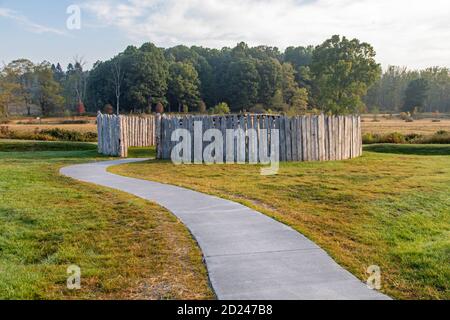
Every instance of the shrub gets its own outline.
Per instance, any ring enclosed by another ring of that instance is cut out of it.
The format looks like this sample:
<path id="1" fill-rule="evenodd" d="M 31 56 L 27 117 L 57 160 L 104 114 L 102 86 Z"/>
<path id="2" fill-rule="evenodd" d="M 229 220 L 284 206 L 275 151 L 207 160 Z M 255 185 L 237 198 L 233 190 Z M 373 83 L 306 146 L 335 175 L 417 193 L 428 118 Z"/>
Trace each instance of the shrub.
<path id="1" fill-rule="evenodd" d="M 202 114 L 206 113 L 207 107 L 204 101 L 200 101 L 198 105 L 198 109 L 199 113 L 203 113 Z"/>
<path id="2" fill-rule="evenodd" d="M 31 140 L 54 141 L 61 141 L 84 142 L 93 142 L 97 141 L 97 134 L 90 132 L 82 132 L 66 130 L 57 128 L 53 129 L 39 131 L 38 129 L 33 132 L 18 132 L 10 130 L 8 127 L 2 126 L 0 129 L 0 138 L 5 139 Z"/>
<path id="3" fill-rule="evenodd" d="M 420 143 L 421 139 L 423 139 L 423 135 L 414 133 L 410 134 L 407 134 L 404 136 L 407 143 L 416 143 L 416 142 Z"/>
<path id="4" fill-rule="evenodd" d="M 450 144 L 450 132 L 443 130 L 441 130 L 432 135 L 425 136 L 418 134 L 409 134 L 405 135 L 396 132 L 384 135 L 368 133 L 365 133 L 362 138 L 363 140 L 363 144 L 389 143 L 398 144 Z"/>
<path id="5" fill-rule="evenodd" d="M 363 144 L 370 144 L 379 143 L 379 135 L 370 133 L 365 133 L 362 138 L 363 142 Z"/>
<path id="6" fill-rule="evenodd" d="M 160 102 L 158 102 L 155 108 L 155 112 L 158 113 L 163 113 L 164 111 L 164 107 L 162 103 Z"/>
<path id="7" fill-rule="evenodd" d="M 106 104 L 103 109 L 104 114 L 113 114 L 114 110 L 114 109 L 111 104 Z"/>
<path id="8" fill-rule="evenodd" d="M 426 137 L 423 139 L 422 139 L 421 143 L 428 144 L 450 144 L 450 132 L 443 130 L 441 130 L 430 136 Z"/>
<path id="9" fill-rule="evenodd" d="M 256 104 L 248 110 L 250 111 L 248 112 L 258 114 L 262 114 L 266 113 L 266 111 L 264 105 L 260 104 Z"/>
<path id="10" fill-rule="evenodd" d="M 64 141 L 69 141 L 88 142 L 92 142 L 96 141 L 97 137 L 97 133 L 87 132 L 83 133 L 83 132 L 53 128 L 55 129 L 44 130 L 40 131 L 40 134 L 46 135 L 55 138 L 55 140 Z"/>
<path id="11" fill-rule="evenodd" d="M 219 115 L 228 114 L 230 113 L 230 109 L 226 102 L 221 102 L 214 107 L 208 110 L 210 114 L 215 114 Z"/>
<path id="12" fill-rule="evenodd" d="M 406 141 L 405 137 L 401 133 L 395 132 L 383 136 L 382 141 L 383 139 L 383 143 L 395 143 L 393 144 L 405 143 Z"/>
<path id="13" fill-rule="evenodd" d="M 91 122 L 88 120 L 64 120 L 59 123 L 61 124 L 88 124 Z"/>

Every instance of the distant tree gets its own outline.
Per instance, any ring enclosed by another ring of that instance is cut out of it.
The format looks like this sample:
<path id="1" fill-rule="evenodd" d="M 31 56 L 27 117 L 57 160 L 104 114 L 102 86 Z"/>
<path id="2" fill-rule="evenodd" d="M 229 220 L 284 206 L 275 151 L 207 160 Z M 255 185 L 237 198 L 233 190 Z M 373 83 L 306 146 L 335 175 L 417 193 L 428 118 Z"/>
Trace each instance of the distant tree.
<path id="1" fill-rule="evenodd" d="M 239 60 L 231 62 L 226 73 L 224 78 L 227 85 L 225 90 L 226 94 L 226 100 L 230 105 L 232 111 L 239 111 L 252 106 L 258 101 L 259 74 L 257 70 L 255 60 L 251 59 L 239 59 Z M 245 49 L 242 45 L 237 52 L 240 56 Z"/>
<path id="2" fill-rule="evenodd" d="M 103 109 L 103 112 L 106 114 L 112 114 L 114 113 L 114 109 L 112 105 L 110 104 L 106 104 Z"/>
<path id="3" fill-rule="evenodd" d="M 110 60 L 112 78 L 111 77 L 114 89 L 115 96 L 116 100 L 116 110 L 118 116 L 120 113 L 120 99 L 122 92 L 121 90 L 122 88 L 125 74 L 122 65 L 122 58 L 120 55 Z"/>
<path id="4" fill-rule="evenodd" d="M 150 43 L 144 43 L 139 49 L 131 46 L 126 49 L 123 54 L 123 62 L 122 66 L 126 75 L 124 79 L 124 83 L 123 90 L 124 94 L 122 99 L 125 105 L 130 109 L 143 109 L 147 106 L 150 99 L 158 101 L 166 102 L 166 95 L 168 86 L 169 64 L 165 58 L 163 49 L 158 48 L 154 45 Z"/>
<path id="5" fill-rule="evenodd" d="M 63 110 L 64 106 L 64 98 L 62 95 L 62 89 L 59 83 L 54 79 L 50 63 L 44 62 L 36 66 L 35 71 L 37 85 L 34 94 L 34 101 L 40 106 L 43 115 L 48 116 L 48 115 L 61 114 Z"/>
<path id="6" fill-rule="evenodd" d="M 412 113 L 416 111 L 416 108 L 421 109 L 424 107 L 425 102 L 429 88 L 428 81 L 422 78 L 415 80 L 411 81 L 408 86 L 405 93 L 405 100 L 403 108 L 403 111 Z"/>
<path id="7" fill-rule="evenodd" d="M 305 113 L 308 107 L 308 91 L 304 88 L 296 88 L 291 99 L 289 104 L 291 113 L 297 114 L 301 114 Z"/>
<path id="8" fill-rule="evenodd" d="M 81 57 L 75 57 L 73 63 L 70 63 L 68 66 L 65 78 L 63 83 L 65 100 L 69 108 L 73 108 L 78 109 L 79 105 L 84 103 L 86 96 L 89 72 L 84 70 L 86 65 L 86 61 Z"/>
<path id="9" fill-rule="evenodd" d="M 314 51 L 314 46 L 308 46 L 306 47 L 301 46 L 297 47 L 289 47 L 285 49 L 283 60 L 284 62 L 289 63 L 294 67 L 295 73 L 295 79 L 297 83 L 300 87 L 304 87 L 310 90 L 311 83 L 310 79 L 309 70 L 309 66 L 311 65 Z"/>
<path id="10" fill-rule="evenodd" d="M 54 79 L 60 83 L 61 84 L 62 84 L 65 78 L 65 73 L 62 68 L 60 64 L 61 63 L 57 63 L 57 65 L 52 64 L 52 70 L 54 74 Z"/>
<path id="11" fill-rule="evenodd" d="M 200 101 L 199 104 L 199 105 L 198 109 L 199 113 L 205 113 L 207 109 L 207 107 L 204 101 Z"/>
<path id="12" fill-rule="evenodd" d="M 293 66 L 289 63 L 284 63 L 282 66 L 282 70 L 281 85 L 283 94 L 284 102 L 288 105 L 292 112 L 299 113 L 306 110 L 308 105 L 309 96 L 308 92 L 306 88 L 300 88 L 298 84 L 295 80 L 295 72 Z"/>
<path id="13" fill-rule="evenodd" d="M 18 84 L 19 88 L 15 92 L 17 97 L 24 103 L 27 110 L 27 114 L 31 116 L 31 104 L 34 81 L 34 70 L 35 66 L 32 62 L 26 59 L 18 59 L 20 60 L 15 60 L 8 64 L 7 68 L 9 68 L 10 80 Z"/>
<path id="14" fill-rule="evenodd" d="M 311 64 L 314 50 L 314 46 L 301 47 L 303 46 L 295 47 L 291 47 L 293 46 L 286 48 L 285 52 L 284 53 L 284 61 L 287 62 L 291 63 L 297 70 L 301 67 L 305 66 L 309 66 Z"/>
<path id="15" fill-rule="evenodd" d="M 17 75 L 10 68 L 6 66 L 1 70 L 0 75 L 0 117 L 9 117 L 9 109 L 11 105 L 16 103 L 20 101 L 19 95 L 17 94 L 21 89 L 20 85 L 15 81 Z"/>
<path id="16" fill-rule="evenodd" d="M 80 102 L 82 103 L 79 103 L 77 107 L 77 111 L 78 115 L 83 115 L 86 111 L 84 103 Z"/>
<path id="17" fill-rule="evenodd" d="M 198 75 L 195 69 L 191 63 L 175 62 L 169 66 L 169 73 L 168 96 L 170 105 L 176 105 L 179 113 L 185 108 L 193 110 L 198 107 L 201 101 L 200 99 L 199 82 Z"/>
<path id="18" fill-rule="evenodd" d="M 277 89 L 271 98 L 270 97 L 270 102 L 266 105 L 270 106 L 270 108 L 276 111 L 287 111 L 289 107 L 289 105 L 284 101 L 283 94 L 282 90 L 278 89 L 278 91 Z"/>
<path id="19" fill-rule="evenodd" d="M 360 112 L 364 107 L 362 97 L 366 95 L 368 88 L 378 79 L 381 72 L 381 66 L 375 62 L 375 52 L 371 45 L 363 43 L 356 39 L 350 40 L 336 35 L 315 48 L 311 66 L 311 71 L 316 88 L 315 97 L 322 111 L 336 113 L 347 113 Z"/>
<path id="20" fill-rule="evenodd" d="M 156 105 L 155 110 L 156 113 L 164 113 L 164 107 L 162 103 L 160 102 L 159 101 Z"/>
<path id="21" fill-rule="evenodd" d="M 226 102 L 222 102 L 213 107 L 214 108 L 209 109 L 209 113 L 211 114 L 220 115 L 228 114 L 230 113 L 230 109 Z"/>
<path id="22" fill-rule="evenodd" d="M 259 77 L 258 98 L 258 102 L 265 105 L 269 105 L 271 100 L 277 91 L 281 92 L 282 70 L 281 64 L 275 59 L 271 58 L 258 61 L 257 66 Z"/>

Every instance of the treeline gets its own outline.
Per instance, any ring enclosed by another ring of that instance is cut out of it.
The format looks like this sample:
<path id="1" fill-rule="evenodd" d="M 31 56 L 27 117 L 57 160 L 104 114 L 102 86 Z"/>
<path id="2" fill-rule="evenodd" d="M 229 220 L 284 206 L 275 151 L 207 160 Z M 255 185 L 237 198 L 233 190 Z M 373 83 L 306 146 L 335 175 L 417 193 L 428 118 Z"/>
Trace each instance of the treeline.
<path id="1" fill-rule="evenodd" d="M 450 69 L 438 67 L 428 68 L 424 70 L 409 70 L 405 67 L 390 66 L 382 75 L 380 79 L 370 88 L 367 95 L 364 100 L 368 107 L 369 111 L 396 112 L 410 112 L 414 111 L 423 112 L 450 112 Z"/>
<path id="2" fill-rule="evenodd" d="M 350 40 L 344 37 L 335 36 L 316 47 L 289 47 L 283 53 L 276 47 L 261 46 L 251 47 L 244 43 L 239 43 L 235 48 L 212 49 L 194 46 L 193 47 L 179 46 L 167 49 L 158 48 L 149 42 L 138 48 L 131 46 L 115 57 L 105 62 L 97 62 L 91 70 L 87 88 L 88 106 L 97 108 L 108 103 L 126 111 L 142 111 L 149 110 L 157 104 L 162 103 L 168 112 L 204 112 L 216 106 L 228 105 L 232 112 L 281 112 L 289 114 L 299 114 L 311 111 L 318 112 L 345 113 L 358 112 L 364 109 L 362 98 L 381 73 L 381 69 L 375 60 L 375 52 L 371 46 L 356 39 Z"/>
<path id="3" fill-rule="evenodd" d="M 191 47 L 181 46 L 165 49 L 147 43 L 138 48 L 131 46 L 109 60 L 96 62 L 91 70 L 85 70 L 83 59 L 76 59 L 64 71 L 60 64 L 52 65 L 46 62 L 36 65 L 27 60 L 17 60 L 3 67 L 0 74 L 0 113 L 7 114 L 9 106 L 16 104 L 38 105 L 44 115 L 71 113 L 95 112 L 108 106 L 109 110 L 124 112 L 151 112 L 162 105 L 167 112 L 243 112 L 279 112 L 289 114 L 300 114 L 309 112 L 346 113 L 369 111 L 449 111 L 449 69 L 435 68 L 422 71 L 412 71 L 392 66 L 382 75 L 380 66 L 375 59 L 375 51 L 369 44 L 339 36 L 334 36 L 318 46 L 290 47 L 282 52 L 278 48 L 265 46 L 250 47 L 242 42 L 233 48 L 213 49 L 195 46 Z"/>
<path id="4" fill-rule="evenodd" d="M 27 114 L 30 115 L 32 106 L 37 105 L 43 115 L 61 115 L 75 113 L 83 114 L 86 110 L 84 104 L 86 97 L 87 80 L 89 76 L 89 72 L 83 70 L 83 61 L 80 59 L 75 59 L 74 63 L 70 63 L 65 72 L 59 64 L 53 65 L 46 61 L 39 64 L 34 64 L 30 61 L 26 59 L 20 59 L 14 61 L 3 67 L 0 73 L 0 116 L 4 117 L 8 117 L 10 108 L 14 106 L 25 106 L 27 110 Z"/>

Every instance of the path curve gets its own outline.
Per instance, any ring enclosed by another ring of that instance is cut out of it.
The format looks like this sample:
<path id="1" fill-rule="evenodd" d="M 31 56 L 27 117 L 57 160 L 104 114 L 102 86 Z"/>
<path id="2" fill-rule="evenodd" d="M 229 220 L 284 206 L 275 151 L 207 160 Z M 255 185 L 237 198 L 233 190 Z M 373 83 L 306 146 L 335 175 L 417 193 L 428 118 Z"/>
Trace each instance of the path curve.
<path id="1" fill-rule="evenodd" d="M 197 241 L 203 253 L 212 286 L 219 299 L 228 300 L 232 299 L 265 300 L 304 299 L 310 300 L 319 299 L 390 299 L 377 291 L 368 289 L 366 285 L 340 266 L 323 250 L 295 230 L 256 211 L 237 203 L 183 188 L 150 181 L 120 176 L 107 172 L 109 166 L 147 160 L 148 159 L 124 159 L 119 160 L 90 163 L 61 168 L 61 174 L 82 181 L 120 190 L 157 203 L 166 208 L 179 218 L 189 229 Z"/>

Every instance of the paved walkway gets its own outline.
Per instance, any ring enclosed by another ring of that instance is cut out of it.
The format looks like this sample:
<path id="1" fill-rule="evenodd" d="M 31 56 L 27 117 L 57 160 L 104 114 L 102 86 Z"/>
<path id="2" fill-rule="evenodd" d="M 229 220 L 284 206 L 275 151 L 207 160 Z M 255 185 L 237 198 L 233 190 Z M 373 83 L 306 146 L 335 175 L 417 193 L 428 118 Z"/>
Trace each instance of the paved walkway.
<path id="1" fill-rule="evenodd" d="M 309 299 L 388 299 L 388 297 L 376 291 L 368 289 L 366 285 L 342 268 L 315 244 L 293 229 L 243 205 L 216 197 L 174 186 L 143 180 L 119 176 L 106 171 L 108 166 L 146 160 L 144 159 L 126 159 L 122 160 L 91 163 L 66 167 L 61 170 L 61 174 L 83 181 L 120 190 L 157 203 L 166 208 L 178 217 L 189 229 L 199 244 L 204 256 L 212 286 L 219 299 Z"/>

